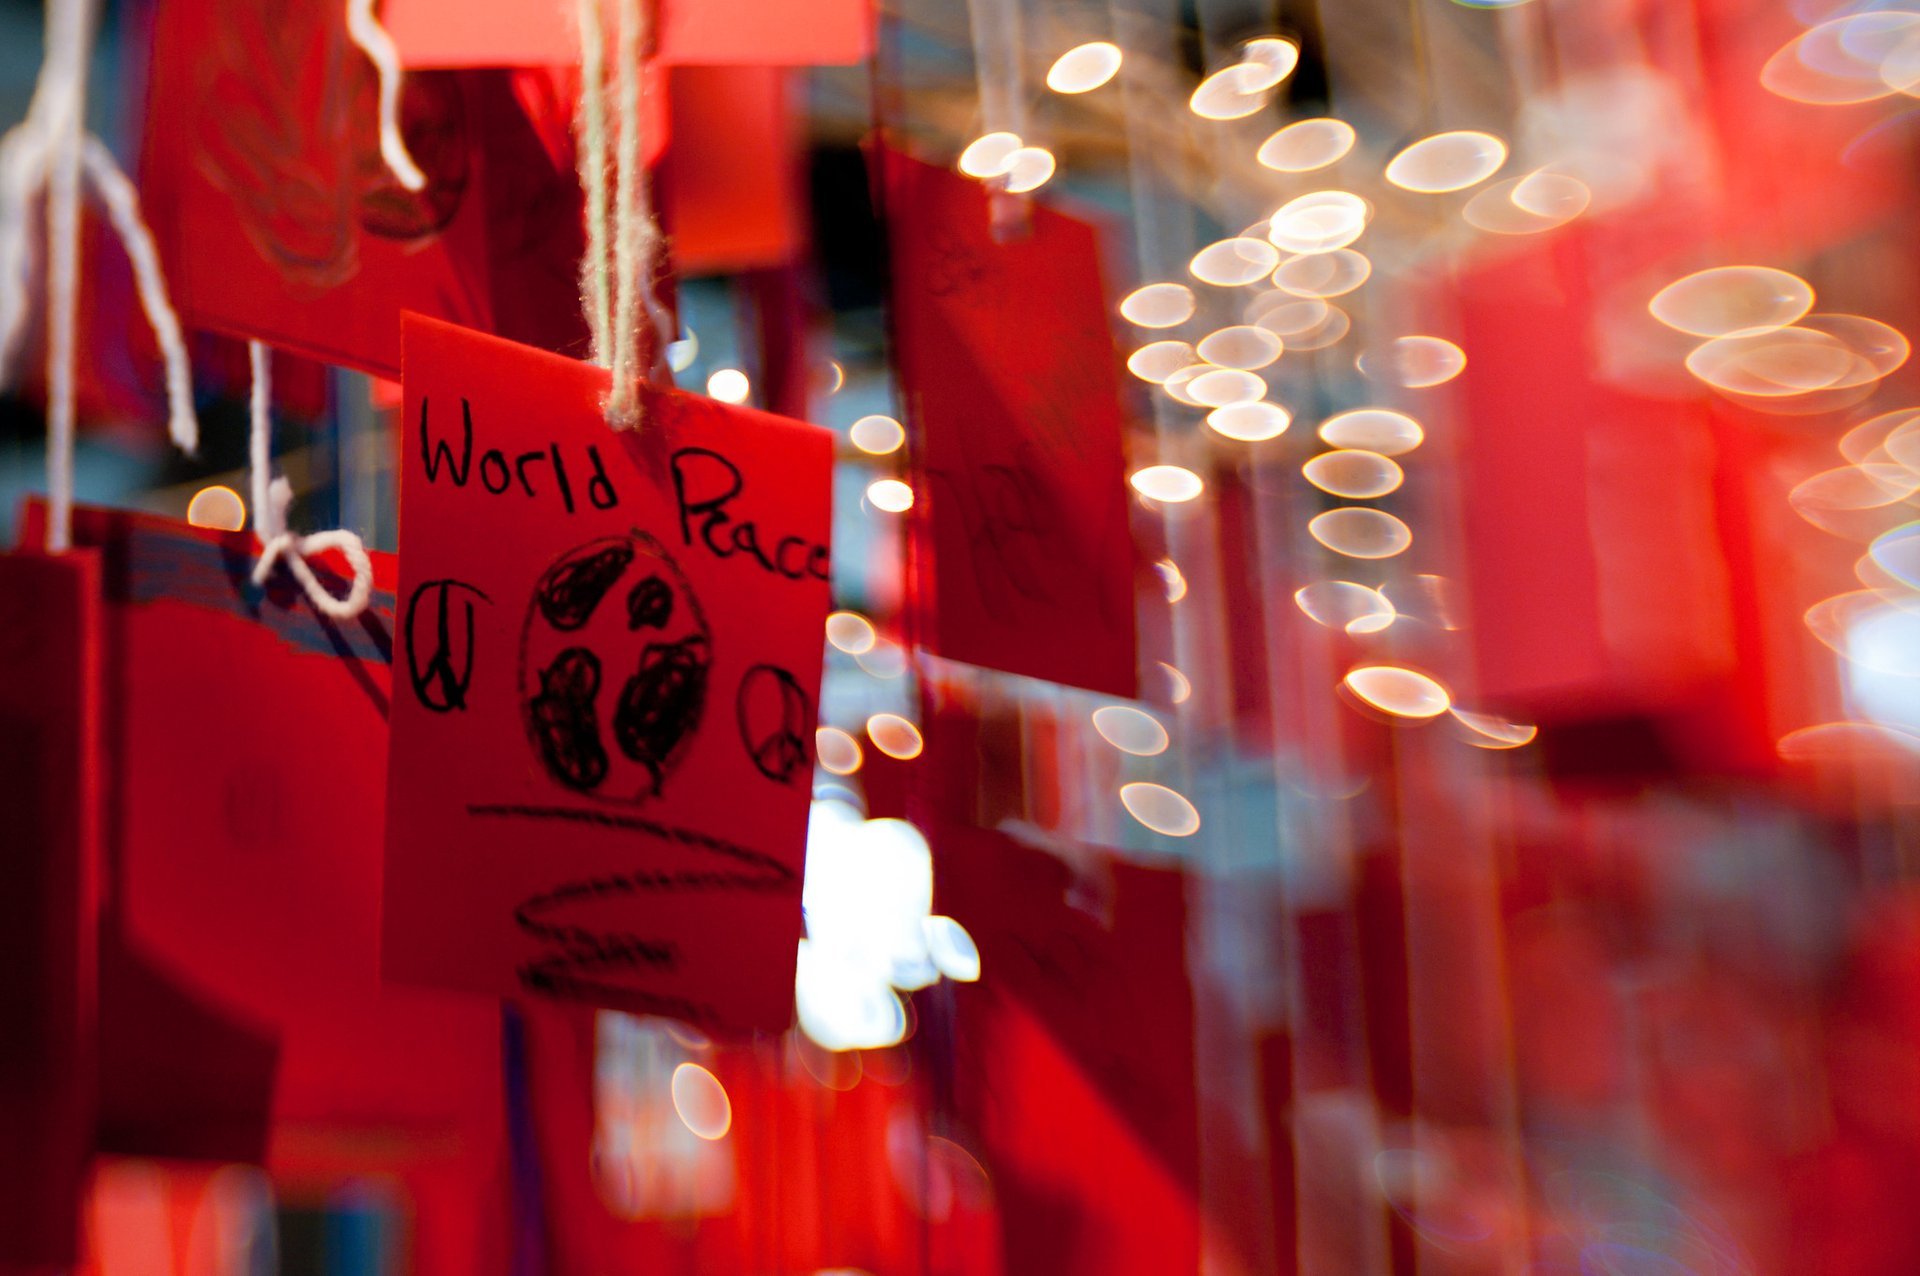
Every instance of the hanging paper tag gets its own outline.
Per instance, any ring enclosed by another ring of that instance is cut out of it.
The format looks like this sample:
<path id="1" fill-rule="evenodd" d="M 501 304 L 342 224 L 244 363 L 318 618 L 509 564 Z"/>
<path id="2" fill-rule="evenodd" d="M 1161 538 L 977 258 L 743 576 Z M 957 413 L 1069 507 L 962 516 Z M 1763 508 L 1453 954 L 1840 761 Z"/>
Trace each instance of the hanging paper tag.
<path id="1" fill-rule="evenodd" d="M 405 321 L 400 580 L 391 740 L 383 967 L 390 978 L 494 992 L 555 995 L 719 1025 L 776 1029 L 789 1024 L 827 591 L 831 434 L 796 422 L 680 392 L 649 394 L 638 433 L 611 432 L 603 418 L 605 371 L 409 314 Z"/>
<path id="2" fill-rule="evenodd" d="M 82 1193 L 94 1141 L 95 1009 L 99 740 L 98 723 L 99 567 L 97 556 L 81 551 L 55 556 L 27 552 L 0 555 L 0 607 L 9 619 L 0 638 L 0 809 L 5 810 L 5 888 L 0 890 L 0 955 L 9 974 L 0 988 L 0 1158 L 0 1269 L 69 1267 L 78 1255 Z"/>
<path id="3" fill-rule="evenodd" d="M 986 187 L 946 170 L 883 150 L 900 367 L 916 469 L 913 552 L 925 646 L 946 658 L 1130 698 L 1136 693 L 1135 549 L 1131 540 L 1115 357 L 1101 285 L 1097 236 L 1087 223 L 1035 203 L 1027 234 L 995 240 Z"/>

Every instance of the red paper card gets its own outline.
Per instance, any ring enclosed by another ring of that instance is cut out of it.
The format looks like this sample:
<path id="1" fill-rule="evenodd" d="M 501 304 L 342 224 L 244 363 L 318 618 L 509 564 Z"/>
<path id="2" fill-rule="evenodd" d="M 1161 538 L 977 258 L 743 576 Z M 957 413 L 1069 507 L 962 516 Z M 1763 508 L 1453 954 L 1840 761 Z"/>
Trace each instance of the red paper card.
<path id="1" fill-rule="evenodd" d="M 394 569 L 392 556 L 374 553 L 374 605 L 359 620 L 340 625 L 320 617 L 283 572 L 261 589 L 250 583 L 255 538 L 122 511 L 76 510 L 75 542 L 97 549 L 104 564 L 102 817 L 107 869 L 100 927 L 100 1148 L 149 1156 L 265 1161 L 283 1188 L 324 1193 L 348 1178 L 377 1174 L 398 1183 L 409 1200 L 411 1264 L 422 1273 L 487 1273 L 505 1238 L 474 1220 L 500 1217 L 505 1144 L 498 1010 L 451 994 L 382 985 L 377 968 L 379 882 Z M 44 512 L 30 507 L 30 538 Z"/>
<path id="2" fill-rule="evenodd" d="M 429 184 L 417 194 L 402 189 L 378 156 L 375 72 L 345 35 L 344 6 L 316 0 L 267 7 L 242 0 L 167 0 L 156 12 L 143 173 L 145 200 L 175 302 L 190 324 L 263 340 L 329 362 L 397 376 L 400 312 L 404 307 L 550 349 L 585 350 L 576 271 L 583 244 L 581 202 L 567 130 L 572 90 L 548 72 L 445 72 L 407 76 L 402 103 L 402 131 Z M 654 89 L 647 99 L 662 114 L 664 92 Z"/>
<path id="3" fill-rule="evenodd" d="M 390 751 L 384 966 L 390 978 L 499 993 L 536 992 L 731 1026 L 777 1029 L 790 1023 L 814 723 L 826 616 L 831 438 L 828 431 L 680 392 L 652 394 L 638 433 L 611 433 L 600 411 L 609 380 L 603 370 L 409 315 L 404 386 L 397 678 Z"/>
<path id="4" fill-rule="evenodd" d="M 982 184 L 897 154 L 883 153 L 899 360 L 916 474 L 913 545 L 923 644 L 945 658 L 1130 698 L 1136 691 L 1135 554 L 1130 534 L 1118 384 L 1093 226 L 1036 203 L 1025 235 L 996 241 Z"/>
<path id="5" fill-rule="evenodd" d="M 664 64 L 747 66 L 848 65 L 866 60 L 873 48 L 873 15 L 870 0 L 656 0 L 657 37 L 655 61 Z M 577 34 L 569 15 L 571 7 L 541 0 L 385 0 L 381 16 L 407 68 L 573 65 L 579 62 Z"/>
<path id="6" fill-rule="evenodd" d="M 0 609 L 9 619 L 0 634 L 0 808 L 6 812 L 0 887 L 0 959 L 9 975 L 0 985 L 0 1245 L 0 1269 L 69 1267 L 78 1253 L 80 1204 L 93 1142 L 95 1057 L 95 955 L 97 871 L 99 569 L 94 555 L 77 552 L 53 557 L 35 553 L 0 554 Z"/>

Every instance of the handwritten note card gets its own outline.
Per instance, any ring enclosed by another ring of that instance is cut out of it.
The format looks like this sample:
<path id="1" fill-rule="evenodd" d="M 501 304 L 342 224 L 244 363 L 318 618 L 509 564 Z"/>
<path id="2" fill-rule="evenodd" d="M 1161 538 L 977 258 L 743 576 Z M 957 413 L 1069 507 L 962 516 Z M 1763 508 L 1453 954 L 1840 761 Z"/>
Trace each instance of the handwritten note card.
<path id="1" fill-rule="evenodd" d="M 650 394 L 638 434 L 610 431 L 599 408 L 608 384 L 604 371 L 416 316 L 406 317 L 399 602 L 390 751 L 383 966 L 389 978 L 494 992 L 554 995 L 729 1027 L 781 1028 L 790 1020 L 827 586 L 831 435 L 811 426 L 680 392 Z"/>
<path id="2" fill-rule="evenodd" d="M 894 267 L 893 288 L 900 366 L 916 470 L 913 551 L 925 645 L 946 658 L 1126 697 L 1136 694 L 1135 554 L 1129 528 L 1116 357 L 1103 298 L 1096 231 L 1085 222 L 1035 203 L 1026 229 L 996 240 L 982 184 L 895 153 L 882 152 Z"/>

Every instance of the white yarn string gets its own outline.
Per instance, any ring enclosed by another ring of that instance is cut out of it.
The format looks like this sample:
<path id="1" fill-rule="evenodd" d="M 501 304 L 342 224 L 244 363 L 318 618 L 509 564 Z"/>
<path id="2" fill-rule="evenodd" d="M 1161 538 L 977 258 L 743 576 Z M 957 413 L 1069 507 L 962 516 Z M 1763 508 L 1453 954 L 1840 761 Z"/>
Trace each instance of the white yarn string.
<path id="1" fill-rule="evenodd" d="M 350 40 L 373 62 L 378 78 L 378 131 L 380 151 L 385 164 L 407 191 L 423 190 L 427 180 L 410 155 L 400 129 L 399 108 L 402 72 L 397 47 L 375 13 L 375 0 L 348 0 L 346 22 Z"/>
<path id="2" fill-rule="evenodd" d="M 46 548 L 57 553 L 71 546 L 75 417 L 74 347 L 76 342 L 83 123 L 86 63 L 92 13 L 88 0 L 50 0 L 46 12 L 46 48 L 39 88 L 45 92 L 48 147 L 47 270 L 48 313 L 47 390 L 49 515 Z"/>
<path id="3" fill-rule="evenodd" d="M 576 11 L 582 52 L 580 121 L 577 162 L 586 204 L 587 243 L 581 266 L 583 304 L 592 339 L 592 361 L 602 367 L 611 367 L 612 330 L 610 270 L 608 256 L 607 170 L 608 166 L 605 93 L 605 59 L 600 0 L 577 0 Z"/>
<path id="4" fill-rule="evenodd" d="M 316 609 L 335 620 L 350 620 L 366 609 L 371 595 L 372 566 L 360 536 L 343 528 L 303 536 L 286 530 L 286 517 L 293 493 L 286 478 L 271 476 L 271 391 L 269 351 L 264 343 L 250 340 L 250 480 L 256 534 L 263 545 L 252 574 L 254 584 L 265 585 L 277 561 L 283 561 Z M 335 598 L 320 582 L 305 559 L 308 554 L 337 548 L 351 565 L 352 579 L 346 598 Z"/>
<path id="5" fill-rule="evenodd" d="M 576 0 L 582 50 L 579 163 L 587 207 L 587 247 L 581 270 L 583 303 L 594 342 L 594 362 L 610 369 L 612 388 L 604 408 L 610 425 L 631 429 L 639 424 L 641 383 L 646 374 L 663 375 L 666 326 L 652 288 L 652 271 L 662 242 L 652 214 L 641 155 L 641 100 L 642 56 L 647 37 L 646 0 L 616 0 L 617 28 L 613 55 L 614 145 L 612 212 L 609 220 L 607 178 L 606 44 L 601 0 Z M 642 313 L 657 336 L 650 368 L 642 369 L 640 340 Z"/>
<path id="6" fill-rule="evenodd" d="M 92 32 L 93 0 L 47 0 L 46 53 L 26 118 L 0 135 L 0 389 L 13 383 L 25 330 L 33 265 L 33 210 L 42 189 L 48 193 L 47 262 L 48 320 L 48 549 L 63 549 L 70 545 L 73 467 L 75 330 L 77 326 L 79 199 L 82 180 L 99 195 L 132 263 L 137 289 L 163 357 L 169 403 L 169 434 L 187 452 L 197 451 L 198 435 L 188 354 L 178 320 L 171 306 L 153 240 L 141 217 L 137 193 L 103 144 L 84 129 L 85 74 Z"/>

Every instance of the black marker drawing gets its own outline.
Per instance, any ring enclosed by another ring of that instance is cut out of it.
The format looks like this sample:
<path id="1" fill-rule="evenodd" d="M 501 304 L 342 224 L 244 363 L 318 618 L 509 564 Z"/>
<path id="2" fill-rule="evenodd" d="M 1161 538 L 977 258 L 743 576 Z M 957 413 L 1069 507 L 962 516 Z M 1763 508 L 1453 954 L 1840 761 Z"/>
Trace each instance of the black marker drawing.
<path id="1" fill-rule="evenodd" d="M 404 624 L 404 637 L 410 682 L 417 699 L 427 710 L 444 713 L 464 709 L 474 666 L 474 605 L 470 599 L 454 596 L 457 590 L 477 596 L 482 602 L 492 601 L 480 588 L 450 577 L 423 582 L 409 597 Z M 432 640 L 423 646 L 418 626 L 423 599 L 429 599 L 434 625 Z M 457 631 L 450 616 L 456 600 L 462 609 L 462 621 Z"/>
<path id="2" fill-rule="evenodd" d="M 743 678 L 736 697 L 736 717 L 743 745 L 757 769 L 769 779 L 785 784 L 807 771 L 810 758 L 805 738 L 812 715 L 811 703 L 795 677 L 787 671 L 771 665 L 755 665 Z"/>
<path id="3" fill-rule="evenodd" d="M 669 774 L 689 748 L 703 715 L 712 661 L 712 635 L 691 586 L 659 541 L 637 530 L 625 535 L 599 538 L 563 554 L 539 577 L 522 634 L 520 677 L 524 716 L 531 742 L 544 769 L 565 788 L 605 800 L 632 803 L 658 796 Z"/>

